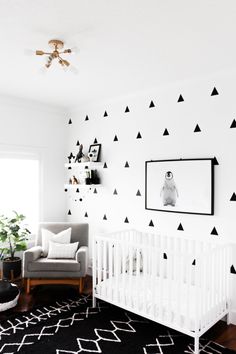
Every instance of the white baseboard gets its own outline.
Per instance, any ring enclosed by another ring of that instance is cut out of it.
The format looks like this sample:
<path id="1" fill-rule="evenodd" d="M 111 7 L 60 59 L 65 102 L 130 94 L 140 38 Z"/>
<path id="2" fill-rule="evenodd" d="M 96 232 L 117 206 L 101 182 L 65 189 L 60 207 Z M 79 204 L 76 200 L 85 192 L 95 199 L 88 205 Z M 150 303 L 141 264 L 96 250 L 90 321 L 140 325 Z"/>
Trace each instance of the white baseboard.
<path id="1" fill-rule="evenodd" d="M 236 325 L 236 310 L 234 309 L 232 309 L 230 313 L 230 318 L 229 319 L 231 324 Z"/>

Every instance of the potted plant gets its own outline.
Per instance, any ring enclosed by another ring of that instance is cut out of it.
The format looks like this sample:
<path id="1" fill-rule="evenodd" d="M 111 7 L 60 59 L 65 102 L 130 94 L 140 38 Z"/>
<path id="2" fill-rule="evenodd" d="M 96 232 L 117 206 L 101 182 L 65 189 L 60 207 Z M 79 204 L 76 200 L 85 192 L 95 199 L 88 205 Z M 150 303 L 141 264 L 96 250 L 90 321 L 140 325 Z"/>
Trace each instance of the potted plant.
<path id="1" fill-rule="evenodd" d="M 19 277 L 21 274 L 21 260 L 19 257 L 15 257 L 15 252 L 19 251 L 23 251 L 27 249 L 26 241 L 28 240 L 28 236 L 30 232 L 23 223 L 25 216 L 14 211 L 14 217 L 8 217 L 0 214 L 0 258 L 2 261 L 2 266 L 3 278 L 11 279 Z"/>

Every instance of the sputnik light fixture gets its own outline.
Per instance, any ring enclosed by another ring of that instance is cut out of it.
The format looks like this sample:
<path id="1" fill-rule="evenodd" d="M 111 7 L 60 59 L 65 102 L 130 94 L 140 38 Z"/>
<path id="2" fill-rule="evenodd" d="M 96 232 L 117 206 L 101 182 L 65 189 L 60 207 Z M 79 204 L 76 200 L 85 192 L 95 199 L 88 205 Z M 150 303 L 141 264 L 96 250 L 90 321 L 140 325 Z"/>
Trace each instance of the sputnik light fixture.
<path id="1" fill-rule="evenodd" d="M 71 65 L 69 61 L 61 57 L 63 56 L 60 55 L 66 54 L 70 54 L 74 51 L 71 49 L 64 49 L 63 51 L 64 46 L 64 42 L 60 40 L 56 39 L 53 39 L 48 42 L 50 48 L 52 48 L 52 52 L 45 52 L 42 50 L 36 50 L 35 54 L 39 56 L 47 55 L 48 56 L 47 61 L 45 65 L 46 68 L 50 68 L 54 60 L 57 59 L 58 63 L 64 68 L 66 68 L 70 66 Z"/>

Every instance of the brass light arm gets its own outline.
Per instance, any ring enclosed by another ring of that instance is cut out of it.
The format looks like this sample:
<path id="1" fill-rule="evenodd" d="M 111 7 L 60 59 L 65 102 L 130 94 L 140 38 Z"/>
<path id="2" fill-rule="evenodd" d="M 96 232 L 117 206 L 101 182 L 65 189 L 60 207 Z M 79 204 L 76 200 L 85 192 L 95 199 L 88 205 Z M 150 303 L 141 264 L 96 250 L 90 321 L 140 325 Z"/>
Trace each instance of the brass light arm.
<path id="1" fill-rule="evenodd" d="M 72 50 L 70 49 L 66 49 L 63 51 L 58 53 L 61 54 L 65 54 L 67 53 L 71 54 L 72 52 Z"/>
<path id="2" fill-rule="evenodd" d="M 58 55 L 59 62 L 63 67 L 64 65 L 68 67 L 70 64 L 67 60 L 64 59 L 59 56 Z"/>

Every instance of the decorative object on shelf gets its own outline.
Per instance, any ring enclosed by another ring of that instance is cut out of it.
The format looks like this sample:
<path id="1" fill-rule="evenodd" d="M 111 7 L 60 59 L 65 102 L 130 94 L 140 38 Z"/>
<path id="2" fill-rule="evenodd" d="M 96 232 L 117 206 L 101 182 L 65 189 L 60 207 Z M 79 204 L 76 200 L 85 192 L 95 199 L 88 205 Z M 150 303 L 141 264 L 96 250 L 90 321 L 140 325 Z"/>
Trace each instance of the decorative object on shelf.
<path id="1" fill-rule="evenodd" d="M 2 261 L 2 266 L 3 278 L 10 279 L 12 280 L 21 276 L 21 260 L 19 257 L 15 257 L 15 252 L 20 251 L 26 250 L 27 247 L 26 242 L 28 239 L 28 235 L 31 233 L 23 223 L 25 216 L 14 211 L 14 217 L 9 217 L 2 215 L 0 217 L 0 258 Z"/>
<path id="2" fill-rule="evenodd" d="M 71 163 L 71 159 L 74 159 L 75 157 L 72 152 L 71 152 L 69 156 L 68 157 L 69 163 Z"/>
<path id="3" fill-rule="evenodd" d="M 70 66 L 71 65 L 70 62 L 65 59 L 62 58 L 61 55 L 66 54 L 72 54 L 70 53 L 77 51 L 74 49 L 64 49 L 63 51 L 64 43 L 62 40 L 55 39 L 53 39 L 48 42 L 49 47 L 52 49 L 52 52 L 45 52 L 42 50 L 36 50 L 35 54 L 38 56 L 48 55 L 47 56 L 47 61 L 45 65 L 46 69 L 50 68 L 54 59 L 57 59 L 58 63 L 64 68 L 66 68 Z"/>
<path id="4" fill-rule="evenodd" d="M 93 152 L 89 152 L 88 155 L 89 161 L 92 162 L 93 162 L 95 158 L 95 154 Z"/>
<path id="5" fill-rule="evenodd" d="M 84 155 L 83 155 L 81 159 L 81 163 L 85 163 L 90 161 L 90 158 L 88 156 Z"/>
<path id="6" fill-rule="evenodd" d="M 86 185 L 90 185 L 92 182 L 91 178 L 91 174 L 92 170 L 91 173 L 87 168 L 86 172 L 85 183 Z"/>
<path id="7" fill-rule="evenodd" d="M 91 184 L 100 184 L 100 179 L 98 175 L 97 170 L 91 170 Z"/>
<path id="8" fill-rule="evenodd" d="M 92 144 L 91 146 L 90 144 L 89 151 L 88 155 L 90 159 L 90 154 L 91 152 L 94 156 L 92 157 L 93 161 L 92 159 L 93 162 L 98 162 L 100 157 L 101 145 L 102 144 Z"/>
<path id="9" fill-rule="evenodd" d="M 79 152 L 77 154 L 74 162 L 81 162 L 81 159 L 84 155 L 82 149 L 83 151 L 83 146 L 81 143 L 79 147 Z"/>
<path id="10" fill-rule="evenodd" d="M 77 178 L 73 175 L 71 181 L 72 183 L 70 184 L 75 185 L 79 184 L 79 182 Z"/>

